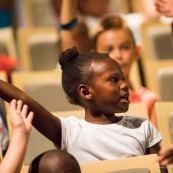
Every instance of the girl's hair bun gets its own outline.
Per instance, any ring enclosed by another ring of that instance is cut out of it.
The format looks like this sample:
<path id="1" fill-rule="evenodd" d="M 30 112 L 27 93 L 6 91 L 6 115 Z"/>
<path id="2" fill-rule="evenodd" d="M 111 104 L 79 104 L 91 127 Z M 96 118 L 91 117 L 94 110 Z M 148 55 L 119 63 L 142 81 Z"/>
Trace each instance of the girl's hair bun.
<path id="1" fill-rule="evenodd" d="M 107 16 L 106 16 L 102 19 L 101 24 L 102 27 L 106 30 L 112 28 L 118 28 L 116 29 L 121 28 L 125 25 L 125 22 L 121 16 L 119 15 L 109 15 Z"/>
<path id="2" fill-rule="evenodd" d="M 67 64 L 72 60 L 80 55 L 79 54 L 79 53 L 76 47 L 75 46 L 71 48 L 70 48 L 63 52 L 61 54 L 59 57 L 59 64 L 61 65 L 61 69 L 65 69 L 64 68 L 66 65 Z"/>

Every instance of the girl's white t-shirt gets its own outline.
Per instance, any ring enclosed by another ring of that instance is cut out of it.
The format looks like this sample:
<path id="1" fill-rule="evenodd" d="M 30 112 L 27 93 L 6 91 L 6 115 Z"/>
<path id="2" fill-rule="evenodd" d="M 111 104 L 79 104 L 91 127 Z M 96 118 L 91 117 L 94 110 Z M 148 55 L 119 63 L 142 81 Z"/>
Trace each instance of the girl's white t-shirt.
<path id="1" fill-rule="evenodd" d="M 88 122 L 84 120 L 78 119 L 73 116 L 69 116 L 71 117 L 65 118 L 60 117 L 61 124 L 62 128 L 62 134 L 61 149 L 67 151 L 71 154 L 80 162 L 84 162 L 104 160 L 109 160 L 121 158 L 125 158 L 129 157 L 142 155 L 146 154 L 146 149 L 151 147 L 162 140 L 162 137 L 155 127 L 153 126 L 151 122 L 146 119 L 133 117 L 129 116 L 123 116 L 122 120 L 117 123 L 106 125 L 93 124 Z"/>

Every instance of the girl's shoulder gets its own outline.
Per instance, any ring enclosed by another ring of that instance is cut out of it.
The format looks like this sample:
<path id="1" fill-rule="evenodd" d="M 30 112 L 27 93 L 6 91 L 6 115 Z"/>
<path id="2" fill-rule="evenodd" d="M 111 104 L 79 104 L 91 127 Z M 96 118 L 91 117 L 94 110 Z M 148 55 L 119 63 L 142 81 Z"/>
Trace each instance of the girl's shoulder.
<path id="1" fill-rule="evenodd" d="M 141 127 L 141 124 L 144 123 L 148 123 L 149 122 L 148 119 L 139 117 L 131 116 L 123 116 L 122 120 L 117 123 L 119 124 L 129 128 L 133 129 Z"/>

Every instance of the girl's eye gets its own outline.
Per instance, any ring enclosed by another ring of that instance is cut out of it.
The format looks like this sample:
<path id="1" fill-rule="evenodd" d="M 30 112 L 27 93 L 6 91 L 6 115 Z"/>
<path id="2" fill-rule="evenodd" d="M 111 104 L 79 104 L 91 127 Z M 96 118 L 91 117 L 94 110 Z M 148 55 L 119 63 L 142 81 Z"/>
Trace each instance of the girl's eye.
<path id="1" fill-rule="evenodd" d="M 103 51 L 109 53 L 114 49 L 112 47 L 108 47 Z"/>
<path id="2" fill-rule="evenodd" d="M 119 79 L 118 77 L 112 77 L 111 80 L 112 81 L 116 83 L 120 80 Z"/>
<path id="3" fill-rule="evenodd" d="M 118 77 L 111 77 L 110 80 L 111 81 L 115 83 L 116 83 L 120 80 L 125 81 L 125 78 L 123 77 L 116 76 Z"/>
<path id="4" fill-rule="evenodd" d="M 125 45 L 121 46 L 121 49 L 124 50 L 128 50 L 129 48 L 129 46 L 128 45 Z"/>

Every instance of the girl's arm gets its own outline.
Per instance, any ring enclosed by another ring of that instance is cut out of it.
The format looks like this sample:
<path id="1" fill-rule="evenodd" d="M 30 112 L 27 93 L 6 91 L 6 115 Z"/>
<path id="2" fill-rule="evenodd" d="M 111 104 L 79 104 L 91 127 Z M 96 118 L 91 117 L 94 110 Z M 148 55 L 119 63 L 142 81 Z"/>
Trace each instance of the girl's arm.
<path id="1" fill-rule="evenodd" d="M 27 117 L 27 110 L 28 108 L 25 104 L 24 107 L 21 101 L 19 101 L 13 100 L 10 104 L 8 114 L 10 118 L 10 122 L 13 132 L 12 138 L 9 146 L 4 158 L 3 159 L 1 164 L 0 165 L 0 172 L 9 173 L 13 173 L 20 172 L 21 167 L 23 163 L 23 161 L 25 154 L 27 146 L 29 135 L 31 131 L 32 125 L 31 123 L 33 118 L 33 112 L 30 112 Z"/>
<path id="2" fill-rule="evenodd" d="M 74 20 L 75 19 L 77 19 L 77 0 L 72 0 L 74 1 L 68 0 L 62 0 L 61 2 L 60 19 L 60 26 L 63 26 L 68 24 Z M 68 29 L 59 29 L 60 37 L 60 43 L 61 51 L 65 51 L 68 48 L 73 47 L 71 46 L 75 45 L 75 38 L 77 25 L 73 27 Z"/>
<path id="3" fill-rule="evenodd" d="M 150 148 L 149 149 L 150 154 L 158 154 L 161 148 L 160 149 L 160 144 L 158 143 L 156 144 Z"/>
<path id="4" fill-rule="evenodd" d="M 145 16 L 146 20 L 150 20 L 157 19 L 161 16 L 160 15 L 156 10 L 154 4 L 155 0 L 142 0 L 141 2 L 142 4 L 144 16 Z"/>
<path id="5" fill-rule="evenodd" d="M 37 102 L 28 96 L 27 94 L 20 90 L 16 87 L 8 83 L 1 80 L 0 81 L 0 97 L 4 100 L 8 102 L 11 102 L 12 99 L 21 100 L 24 102 L 22 103 L 28 105 L 28 110 L 34 112 L 33 125 L 37 130 L 59 147 L 61 147 L 61 124 L 59 118 L 58 118 L 53 115 L 47 110 Z"/>
<path id="6" fill-rule="evenodd" d="M 156 0 L 155 3 L 154 2 L 157 12 L 158 12 L 163 15 L 169 17 L 173 17 L 173 0 Z"/>
<path id="7" fill-rule="evenodd" d="M 63 0 L 61 1 L 60 20 L 60 27 L 59 31 L 60 37 L 60 47 L 61 51 L 64 51 L 69 48 L 75 45 L 78 48 L 79 52 L 84 52 L 88 50 L 89 50 L 90 45 L 90 41 L 89 37 L 88 30 L 85 23 L 81 21 L 79 21 L 77 14 L 77 0 Z M 68 25 L 69 26 L 65 28 L 67 29 L 63 29 L 63 27 Z M 70 24 L 73 20 L 73 23 L 70 28 Z M 76 22 L 74 21 L 76 18 Z"/>
<path id="8" fill-rule="evenodd" d="M 169 145 L 171 146 L 165 149 L 160 150 L 158 160 L 160 163 L 160 165 L 164 166 L 169 164 L 173 163 L 173 144 L 171 145 Z"/>
<path id="9" fill-rule="evenodd" d="M 160 144 L 158 143 L 156 144 L 149 149 L 150 151 L 151 152 L 147 154 L 159 154 L 159 152 L 161 148 L 160 149 Z M 160 168 L 160 172 L 163 173 L 168 173 L 167 166 L 166 168 L 163 164 L 159 164 L 161 165 Z"/>

